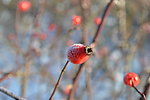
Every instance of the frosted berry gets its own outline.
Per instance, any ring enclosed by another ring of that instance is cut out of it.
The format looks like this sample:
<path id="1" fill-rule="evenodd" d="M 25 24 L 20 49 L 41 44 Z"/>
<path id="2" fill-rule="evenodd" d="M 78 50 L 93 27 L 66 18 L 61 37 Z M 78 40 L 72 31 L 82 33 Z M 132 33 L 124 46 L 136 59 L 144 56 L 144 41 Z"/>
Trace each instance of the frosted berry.
<path id="1" fill-rule="evenodd" d="M 93 52 L 92 48 L 89 46 L 85 46 L 82 44 L 74 44 L 68 48 L 67 55 L 69 61 L 75 64 L 81 64 L 85 62 Z"/>
<path id="2" fill-rule="evenodd" d="M 139 84 L 140 80 L 139 76 L 135 73 L 131 72 L 128 72 L 124 77 L 124 82 L 127 86 L 131 86 L 132 88 L 133 85 L 136 86 Z"/>
<path id="3" fill-rule="evenodd" d="M 101 22 L 101 18 L 97 17 L 97 19 L 96 17 L 94 21 L 96 25 L 99 25 Z"/>
<path id="4" fill-rule="evenodd" d="M 31 2 L 26 0 L 22 1 L 19 1 L 17 5 L 18 6 L 18 10 L 22 12 L 24 12 L 28 11 L 31 7 Z"/>
<path id="5" fill-rule="evenodd" d="M 72 21 L 73 26 L 74 25 L 77 25 L 81 24 L 81 16 L 73 16 Z"/>

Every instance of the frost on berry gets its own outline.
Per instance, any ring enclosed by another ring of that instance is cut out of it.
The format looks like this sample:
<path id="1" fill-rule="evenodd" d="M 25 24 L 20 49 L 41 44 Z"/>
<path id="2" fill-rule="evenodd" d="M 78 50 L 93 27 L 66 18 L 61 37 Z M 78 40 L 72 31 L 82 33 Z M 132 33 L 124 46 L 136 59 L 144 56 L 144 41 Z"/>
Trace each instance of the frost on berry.
<path id="1" fill-rule="evenodd" d="M 85 46 L 82 44 L 75 44 L 71 46 L 68 48 L 67 56 L 70 62 L 74 63 L 75 64 L 81 64 L 85 62 L 89 57 L 89 55 L 93 52 L 91 47 L 87 46 Z"/>

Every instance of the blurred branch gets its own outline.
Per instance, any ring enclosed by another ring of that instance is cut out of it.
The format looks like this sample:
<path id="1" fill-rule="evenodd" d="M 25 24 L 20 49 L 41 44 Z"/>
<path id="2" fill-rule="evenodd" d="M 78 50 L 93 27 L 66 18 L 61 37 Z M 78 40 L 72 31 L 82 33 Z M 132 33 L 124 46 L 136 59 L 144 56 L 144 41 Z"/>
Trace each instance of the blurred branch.
<path id="1" fill-rule="evenodd" d="M 135 87 L 133 82 L 132 81 L 132 86 L 136 91 L 136 92 L 140 94 L 142 98 L 142 100 L 146 100 L 146 96 Z"/>
<path id="2" fill-rule="evenodd" d="M 142 93 L 146 96 L 145 97 L 148 95 L 150 88 L 150 72 L 149 75 L 146 81 L 147 81 L 144 87 L 144 92 Z M 142 97 L 138 100 L 143 100 Z"/>
<path id="3" fill-rule="evenodd" d="M 87 63 L 86 69 L 85 73 L 86 71 L 86 84 L 87 92 L 88 100 L 92 100 L 93 94 L 92 96 L 92 91 L 91 78 L 91 66 L 88 64 Z"/>
<path id="4" fill-rule="evenodd" d="M 24 97 L 26 96 L 26 92 L 28 79 L 30 70 L 30 66 L 32 62 L 31 59 L 28 58 L 28 56 L 25 56 L 25 60 L 26 58 L 24 66 L 24 70 L 21 82 L 22 82 L 21 87 L 21 96 Z"/>
<path id="5" fill-rule="evenodd" d="M 110 1 L 105 8 L 102 18 L 102 20 L 100 24 L 99 24 L 95 35 L 91 44 L 94 46 L 95 46 L 95 44 L 101 31 L 102 31 L 102 26 L 103 28 L 104 21 L 109 13 L 110 10 L 112 6 L 114 0 L 110 0 Z M 73 86 L 73 87 L 68 97 L 68 100 L 73 100 L 73 99 L 77 85 L 79 77 L 82 71 L 84 63 L 82 64 L 81 65 L 80 63 L 79 68 L 76 74 L 74 79 L 73 80 L 73 84 L 72 82 Z"/>
<path id="6" fill-rule="evenodd" d="M 71 90 L 67 100 L 73 100 L 74 95 L 77 87 L 77 82 L 78 84 L 79 77 L 84 67 L 83 68 L 84 63 L 82 64 L 81 65 L 80 63 L 79 68 L 73 80 L 72 85 L 73 83 L 73 88 Z"/>
<path id="7" fill-rule="evenodd" d="M 90 8 L 91 0 L 80 0 L 81 13 L 82 17 L 82 29 L 81 27 L 82 31 L 82 42 L 80 43 L 84 42 L 82 43 L 87 45 L 88 43 L 88 29 L 87 28 L 88 20 L 91 20 L 89 18 L 91 17 L 90 12 Z M 88 96 L 87 94 L 87 96 L 89 100 L 92 100 L 92 90 L 91 86 L 92 88 L 91 83 L 91 74 L 89 70 L 91 70 L 91 68 L 89 64 L 84 64 L 86 65 L 85 69 L 86 68 L 85 72 L 86 74 L 86 88 Z"/>
<path id="8" fill-rule="evenodd" d="M 6 73 L 1 73 L 3 74 L 1 78 L 0 77 L 0 82 L 4 81 L 5 80 L 11 76 L 15 75 L 17 72 L 17 71 L 21 69 L 23 67 L 19 67 L 14 70 Z"/>
<path id="9" fill-rule="evenodd" d="M 88 37 L 86 36 L 88 36 L 87 33 L 87 23 L 89 19 L 88 19 L 90 16 L 90 12 L 89 14 L 90 10 L 90 6 L 91 0 L 80 0 L 81 13 L 82 17 L 82 43 L 87 44 L 88 40 L 87 42 Z"/>
<path id="10" fill-rule="evenodd" d="M 0 87 L 0 91 L 5 94 L 12 98 L 14 98 L 16 100 L 26 100 L 24 98 L 16 96 L 16 95 L 5 88 L 4 87 Z"/>

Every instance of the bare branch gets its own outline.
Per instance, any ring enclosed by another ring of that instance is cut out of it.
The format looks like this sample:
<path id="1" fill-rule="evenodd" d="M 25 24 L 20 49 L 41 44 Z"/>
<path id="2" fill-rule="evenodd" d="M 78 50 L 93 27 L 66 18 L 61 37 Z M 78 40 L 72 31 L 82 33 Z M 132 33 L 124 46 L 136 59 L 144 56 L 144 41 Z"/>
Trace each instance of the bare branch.
<path id="1" fill-rule="evenodd" d="M 59 85 L 61 79 L 64 73 L 67 66 L 69 62 L 68 59 L 62 70 L 60 74 L 56 84 L 54 89 L 49 99 L 49 100 L 53 100 L 52 99 Z"/>
<path id="2" fill-rule="evenodd" d="M 14 98 L 16 100 L 27 100 L 21 97 L 16 96 L 16 95 L 5 88 L 4 87 L 0 87 L 0 91 L 5 94 L 11 97 L 12 98 Z"/>

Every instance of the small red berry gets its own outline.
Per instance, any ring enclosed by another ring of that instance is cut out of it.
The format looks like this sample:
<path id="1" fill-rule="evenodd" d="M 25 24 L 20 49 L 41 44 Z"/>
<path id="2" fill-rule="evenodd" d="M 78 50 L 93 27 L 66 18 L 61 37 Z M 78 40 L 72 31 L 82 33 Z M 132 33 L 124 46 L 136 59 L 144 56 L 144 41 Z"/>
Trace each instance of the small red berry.
<path id="1" fill-rule="evenodd" d="M 22 1 L 19 1 L 17 5 L 19 10 L 19 11 L 24 12 L 28 11 L 31 7 L 31 2 L 26 0 Z"/>
<path id="2" fill-rule="evenodd" d="M 76 64 L 81 64 L 85 62 L 93 52 L 92 48 L 88 46 L 84 46 L 83 44 L 73 44 L 73 45 L 69 47 L 67 54 L 68 60 L 73 63 Z"/>
<path id="3" fill-rule="evenodd" d="M 133 85 L 136 86 L 139 84 L 140 80 L 139 76 L 135 73 L 131 72 L 128 72 L 124 77 L 124 83 L 127 85 L 132 87 Z"/>
<path id="4" fill-rule="evenodd" d="M 40 33 L 39 35 L 39 39 L 42 40 L 46 40 L 47 36 L 47 34 L 45 33 Z"/>
<path id="5" fill-rule="evenodd" d="M 72 24 L 75 25 L 79 25 L 81 22 L 81 16 L 73 16 L 72 20 Z"/>
<path id="6" fill-rule="evenodd" d="M 48 26 L 48 30 L 52 31 L 56 29 L 56 24 L 51 24 Z"/>
<path id="7" fill-rule="evenodd" d="M 17 36 L 15 34 L 11 33 L 7 35 L 7 38 L 10 40 L 16 40 Z"/>
<path id="8" fill-rule="evenodd" d="M 66 86 L 64 92 L 66 95 L 70 95 L 69 94 L 73 86 L 71 85 L 73 84 L 70 84 Z"/>
<path id="9" fill-rule="evenodd" d="M 67 46 L 70 46 L 74 44 L 75 43 L 71 40 L 68 40 L 66 43 Z"/>
<path id="10" fill-rule="evenodd" d="M 96 19 L 94 20 L 96 25 L 99 25 L 101 22 L 101 18 L 97 17 L 98 18 L 94 18 Z"/>

